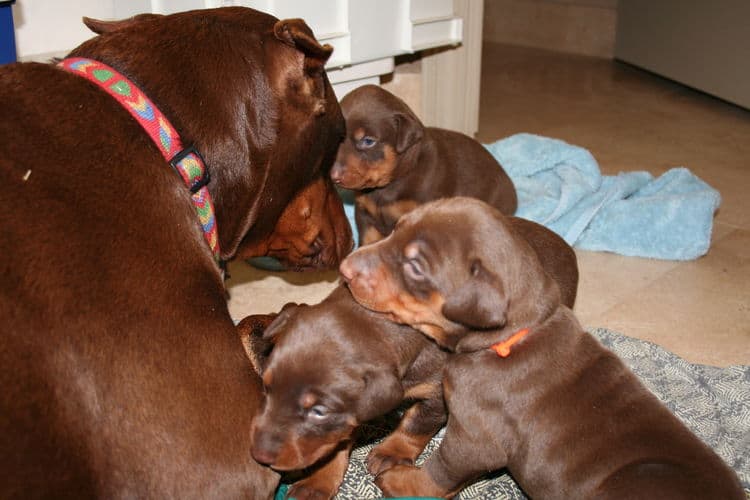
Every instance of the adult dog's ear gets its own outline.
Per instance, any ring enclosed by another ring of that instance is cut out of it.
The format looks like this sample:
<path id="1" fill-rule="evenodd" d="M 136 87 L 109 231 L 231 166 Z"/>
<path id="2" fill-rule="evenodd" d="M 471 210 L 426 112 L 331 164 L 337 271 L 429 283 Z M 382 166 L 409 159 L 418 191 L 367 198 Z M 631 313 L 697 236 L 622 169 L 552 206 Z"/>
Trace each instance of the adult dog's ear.
<path id="1" fill-rule="evenodd" d="M 306 23 L 301 19 L 286 19 L 276 22 L 273 29 L 276 38 L 287 44 L 300 50 L 305 56 L 305 70 L 307 74 L 310 74 L 322 72 L 324 66 L 333 51 L 333 47 L 328 44 L 322 45 L 316 40 L 312 31 Z"/>
<path id="2" fill-rule="evenodd" d="M 411 113 L 396 112 L 393 118 L 396 122 L 396 128 L 397 134 L 395 146 L 397 153 L 401 154 L 413 145 L 422 139 L 424 131 L 424 127 L 417 117 Z"/>
<path id="3" fill-rule="evenodd" d="M 459 289 L 451 291 L 450 295 L 446 296 L 442 311 L 443 316 L 450 321 L 478 330 L 499 328 L 505 325 L 508 305 L 508 300 L 501 281 L 483 266 L 480 260 L 476 259 L 472 261 L 470 269 L 471 276 Z"/>
<path id="4" fill-rule="evenodd" d="M 302 19 L 287 19 L 277 21 L 273 29 L 275 37 L 282 42 L 296 49 L 304 56 L 301 65 L 302 78 L 294 85 L 295 93 L 308 99 L 304 107 L 310 106 L 313 116 L 320 116 L 326 114 L 326 87 L 324 66 L 334 49 L 328 44 L 322 45 L 316 40 L 311 30 Z"/>
<path id="5" fill-rule="evenodd" d="M 130 26 L 145 20 L 161 17 L 161 14 L 140 14 L 127 19 L 108 21 L 100 20 L 87 17 L 82 18 L 83 23 L 94 33 L 99 34 L 113 32 Z"/>
<path id="6" fill-rule="evenodd" d="M 364 378 L 364 389 L 361 396 L 358 399 L 358 405 L 356 411 L 356 418 L 360 423 L 368 421 L 385 413 L 394 408 L 402 401 L 404 396 L 402 384 L 396 373 L 390 372 L 385 370 L 380 367 L 372 367 L 365 371 Z"/>

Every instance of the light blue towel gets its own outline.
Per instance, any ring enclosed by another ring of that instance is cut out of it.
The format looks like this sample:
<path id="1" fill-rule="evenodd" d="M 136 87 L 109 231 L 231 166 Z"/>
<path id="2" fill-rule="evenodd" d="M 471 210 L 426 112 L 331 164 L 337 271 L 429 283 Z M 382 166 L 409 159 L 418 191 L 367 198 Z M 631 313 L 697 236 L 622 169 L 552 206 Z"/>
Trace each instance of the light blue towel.
<path id="1" fill-rule="evenodd" d="M 720 203 L 720 194 L 685 168 L 673 168 L 657 178 L 646 172 L 630 172 L 612 176 L 602 176 L 596 161 L 586 149 L 559 140 L 528 134 L 517 134 L 486 146 L 512 179 L 518 192 L 519 206 L 516 215 L 536 221 L 555 231 L 570 244 L 582 249 L 612 252 L 625 255 L 674 260 L 690 260 L 704 255 L 709 249 L 714 214 Z"/>
<path id="2" fill-rule="evenodd" d="M 685 168 L 673 168 L 657 178 L 644 171 L 621 173 L 615 176 L 602 176 L 597 162 L 588 150 L 557 139 L 522 133 L 511 136 L 485 146 L 511 177 L 518 193 L 519 206 L 515 215 L 535 221 L 550 228 L 575 247 L 587 250 L 615 252 L 624 255 L 673 260 L 690 260 L 704 255 L 709 249 L 714 214 L 720 204 L 720 194 Z M 357 238 L 352 192 L 342 192 L 345 210 L 353 228 L 355 242 Z"/>

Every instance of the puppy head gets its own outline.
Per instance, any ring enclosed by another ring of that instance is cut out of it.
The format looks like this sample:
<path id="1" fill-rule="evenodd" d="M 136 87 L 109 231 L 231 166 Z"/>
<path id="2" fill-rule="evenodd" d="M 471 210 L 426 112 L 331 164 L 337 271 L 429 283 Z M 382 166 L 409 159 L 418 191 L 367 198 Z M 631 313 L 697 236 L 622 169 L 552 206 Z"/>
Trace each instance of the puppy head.
<path id="1" fill-rule="evenodd" d="M 255 419 L 252 431 L 252 455 L 259 462 L 281 471 L 304 469 L 327 457 L 352 437 L 353 432 L 359 424 L 379 415 L 378 400 L 387 406 L 386 411 L 396 406 L 403 397 L 398 380 L 377 364 L 368 362 L 367 353 L 358 352 L 358 348 L 337 337 L 343 318 L 335 311 L 329 314 L 324 305 L 286 307 L 268 328 L 263 337 L 274 345 L 260 362 L 265 396 L 262 412 Z"/>
<path id="2" fill-rule="evenodd" d="M 487 343 L 487 331 L 519 329 L 530 326 L 544 318 L 559 304 L 559 289 L 542 269 L 534 253 L 525 241 L 513 232 L 502 214 L 484 202 L 468 198 L 451 198 L 425 204 L 402 217 L 389 237 L 352 253 L 341 263 L 340 270 L 355 299 L 367 308 L 390 315 L 393 320 L 416 328 L 450 350 L 465 350 Z"/>
<path id="3" fill-rule="evenodd" d="M 341 102 L 347 130 L 346 137 L 339 147 L 336 161 L 331 170 L 331 177 L 336 184 L 348 189 L 360 190 L 387 186 L 397 176 L 400 156 L 421 140 L 424 132 L 424 126 L 403 101 L 377 85 L 367 85 L 358 88 L 346 95 Z"/>
<path id="4" fill-rule="evenodd" d="M 239 247 L 237 256 L 242 259 L 263 256 L 275 257 L 286 269 L 299 271 L 334 268 L 351 251 L 353 244 L 352 233 L 339 196 L 328 177 L 320 176 L 297 194 L 285 209 L 278 221 L 272 234 L 254 242 L 249 235 Z"/>

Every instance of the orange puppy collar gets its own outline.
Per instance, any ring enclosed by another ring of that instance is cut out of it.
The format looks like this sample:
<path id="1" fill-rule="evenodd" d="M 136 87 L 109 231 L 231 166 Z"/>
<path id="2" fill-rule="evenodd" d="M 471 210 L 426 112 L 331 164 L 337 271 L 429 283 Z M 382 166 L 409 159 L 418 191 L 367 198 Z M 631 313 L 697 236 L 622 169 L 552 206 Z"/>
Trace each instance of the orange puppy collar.
<path id="1" fill-rule="evenodd" d="M 490 346 L 490 350 L 491 349 L 496 352 L 499 356 L 504 358 L 510 356 L 511 347 L 524 338 L 529 332 L 529 328 L 525 328 L 520 330 L 515 333 L 505 341 L 499 342 Z"/>

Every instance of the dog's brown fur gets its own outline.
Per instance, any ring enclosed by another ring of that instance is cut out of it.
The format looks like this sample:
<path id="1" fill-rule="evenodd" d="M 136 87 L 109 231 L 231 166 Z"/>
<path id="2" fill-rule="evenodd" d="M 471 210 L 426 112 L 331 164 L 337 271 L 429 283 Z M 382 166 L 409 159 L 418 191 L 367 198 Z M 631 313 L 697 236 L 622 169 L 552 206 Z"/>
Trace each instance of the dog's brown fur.
<path id="1" fill-rule="evenodd" d="M 340 198 L 328 177 L 322 176 L 299 192 L 282 213 L 271 235 L 266 239 L 239 246 L 236 258 L 247 259 L 259 256 L 268 256 L 276 258 L 287 270 L 299 271 L 335 268 L 353 247 L 352 232 Z"/>
<path id="2" fill-rule="evenodd" d="M 469 198 L 456 198 L 427 204 L 402 218 L 391 237 L 352 253 L 341 265 L 354 297 L 366 306 L 392 315 L 399 321 L 416 327 L 452 351 L 442 380 L 449 417 L 444 441 L 421 469 L 400 464 L 380 474 L 375 481 L 387 495 L 449 496 L 483 473 L 506 466 L 530 498 L 746 498 L 735 473 L 658 401 L 620 360 L 581 328 L 570 310 L 560 302 L 560 290 L 540 264 L 535 254 L 501 214 L 486 204 Z M 510 356 L 501 359 L 490 347 L 525 328 L 530 332 L 510 348 Z M 374 272 L 389 283 L 380 293 L 365 283 Z"/>
<path id="3" fill-rule="evenodd" d="M 355 204 L 355 215 L 360 245 L 372 243 L 389 234 L 400 216 L 423 203 L 443 197 L 466 196 L 477 198 L 489 203 L 505 214 L 512 215 L 517 208 L 517 196 L 513 184 L 503 169 L 484 147 L 472 138 L 456 132 L 424 126 L 407 105 L 400 99 L 378 86 L 368 85 L 356 89 L 345 96 L 341 103 L 347 126 L 347 136 L 340 146 L 336 162 L 331 170 L 331 178 L 341 186 L 356 191 Z"/>
<path id="4" fill-rule="evenodd" d="M 395 431 L 373 450 L 368 458 L 368 468 L 373 475 L 396 464 L 412 464 L 432 436 L 445 422 L 446 418 L 440 383 L 446 353 L 414 329 L 392 323 L 382 316 L 358 306 L 344 286 L 336 288 L 321 304 L 309 306 L 287 305 L 272 323 L 273 315 L 250 316 L 239 323 L 238 328 L 255 367 L 261 372 L 266 394 L 263 411 L 254 422 L 252 454 L 257 460 L 281 471 L 298 470 L 312 467 L 312 474 L 294 483 L 287 496 L 297 498 L 330 498 L 335 494 L 343 478 L 355 432 L 363 424 L 395 409 L 406 399 L 414 401 Z"/>
<path id="5" fill-rule="evenodd" d="M 256 315 L 245 318 L 238 327 L 244 346 L 254 367 L 275 390 L 268 392 L 266 409 L 256 428 L 257 444 L 253 448 L 257 458 L 279 469 L 298 469 L 317 464 L 311 476 L 295 484 L 289 496 L 298 498 L 313 494 L 332 495 L 339 486 L 349 452 L 353 430 L 364 421 L 359 415 L 364 404 L 368 416 L 379 416 L 394 408 L 405 396 L 423 400 L 408 413 L 396 432 L 374 450 L 368 458 L 368 467 L 373 476 L 397 464 L 411 464 L 446 417 L 441 410 L 440 387 L 435 386 L 445 362 L 445 355 L 433 343 L 417 340 L 422 336 L 410 328 L 392 324 L 383 315 L 373 313 L 357 305 L 345 289 L 339 288 L 320 304 L 292 311 L 296 306 L 287 304 L 280 320 L 263 336 L 276 315 Z M 574 300 L 578 274 L 574 253 L 564 241 L 542 226 L 513 217 L 517 230 L 533 243 L 548 272 L 567 293 L 570 303 Z M 303 398 L 300 390 L 338 400 L 342 424 L 325 430 L 311 425 L 296 412 Z M 349 387 L 363 377 L 362 370 L 378 370 L 387 373 L 398 372 L 401 383 L 368 383 L 353 395 Z M 275 344 L 271 358 L 276 368 L 264 370 L 271 347 Z M 281 377 L 285 382 L 282 388 L 273 382 Z M 404 363 L 415 363 L 403 374 Z M 418 364 L 412 360 L 418 354 Z"/>
<path id="6" fill-rule="evenodd" d="M 204 240 L 188 190 L 138 124 L 113 98 L 86 80 L 49 64 L 25 63 L 1 68 L 0 170 L 5 181 L 0 196 L 2 274 L 0 304 L 2 322 L 0 428 L 1 497 L 151 497 L 272 497 L 279 476 L 254 461 L 250 454 L 250 423 L 261 401 L 261 382 L 248 366 L 227 308 L 221 274 Z M 332 48 L 319 45 L 302 20 L 281 21 L 251 9 L 227 8 L 180 13 L 168 16 L 147 15 L 121 22 L 86 21 L 100 35 L 81 45 L 70 55 L 94 58 L 115 68 L 137 83 L 170 120 L 186 144 L 194 144 L 205 159 L 212 178 L 208 187 L 214 199 L 222 259 L 232 258 L 239 246 L 267 238 L 290 199 L 331 165 L 344 129 L 343 116 L 322 68 Z"/>

